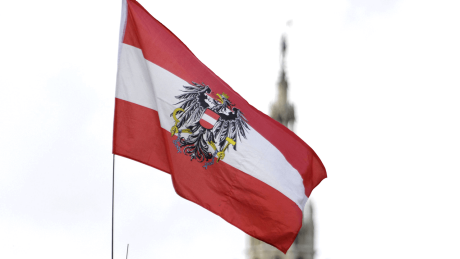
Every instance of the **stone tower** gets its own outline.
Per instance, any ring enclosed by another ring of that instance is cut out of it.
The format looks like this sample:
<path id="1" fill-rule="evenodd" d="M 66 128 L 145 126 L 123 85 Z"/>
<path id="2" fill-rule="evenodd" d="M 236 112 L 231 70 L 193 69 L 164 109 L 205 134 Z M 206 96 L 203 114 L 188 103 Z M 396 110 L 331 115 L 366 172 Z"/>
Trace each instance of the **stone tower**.
<path id="1" fill-rule="evenodd" d="M 314 228 L 313 209 L 309 201 L 304 211 L 303 224 L 293 244 L 285 255 L 276 248 L 257 239 L 249 237 L 249 248 L 247 252 L 247 259 L 314 259 Z M 295 120 L 294 106 L 288 102 L 287 96 L 288 84 L 285 71 L 285 58 L 287 46 L 285 37 L 283 35 L 281 50 L 281 71 L 278 86 L 278 97 L 275 103 L 271 104 L 270 116 L 292 130 Z"/>
<path id="2" fill-rule="evenodd" d="M 295 117 L 294 106 L 288 102 L 287 98 L 288 88 L 288 83 L 286 79 L 285 66 L 285 59 L 287 47 L 285 36 L 282 37 L 281 56 L 281 71 L 279 80 L 278 85 L 278 97 L 276 101 L 271 105 L 270 110 L 270 116 L 284 125 L 293 131 L 293 126 L 295 122 Z"/>

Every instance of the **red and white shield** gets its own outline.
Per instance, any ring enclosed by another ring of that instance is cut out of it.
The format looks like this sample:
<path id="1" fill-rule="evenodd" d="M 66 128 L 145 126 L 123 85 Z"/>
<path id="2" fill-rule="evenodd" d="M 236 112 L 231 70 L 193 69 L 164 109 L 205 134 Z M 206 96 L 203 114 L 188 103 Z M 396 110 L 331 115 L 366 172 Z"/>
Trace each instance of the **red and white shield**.
<path id="1" fill-rule="evenodd" d="M 216 123 L 220 116 L 216 113 L 213 111 L 207 108 L 200 120 L 200 122 L 201 126 L 207 129 L 212 129 Z"/>

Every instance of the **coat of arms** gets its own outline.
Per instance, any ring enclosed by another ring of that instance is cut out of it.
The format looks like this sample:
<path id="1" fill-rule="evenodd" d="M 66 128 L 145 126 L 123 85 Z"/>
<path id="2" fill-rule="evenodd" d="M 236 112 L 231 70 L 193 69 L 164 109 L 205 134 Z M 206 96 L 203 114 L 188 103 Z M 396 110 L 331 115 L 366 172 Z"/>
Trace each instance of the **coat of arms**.
<path id="1" fill-rule="evenodd" d="M 225 93 L 217 94 L 218 98 L 217 100 L 208 95 L 212 92 L 209 86 L 192 82 L 191 86 L 184 86 L 184 93 L 175 97 L 180 101 L 175 104 L 181 106 L 175 109 L 171 115 L 176 123 L 171 129 L 171 137 L 178 133 L 178 139 L 173 141 L 179 153 L 183 150 L 184 154 L 190 156 L 191 160 L 195 159 L 199 162 L 211 160 L 211 162 L 206 163 L 204 167 L 206 168 L 214 163 L 214 157 L 216 157 L 218 162 L 224 158 L 229 145 L 232 145 L 234 150 L 237 151 L 237 142 L 246 137 L 247 132 L 249 128 L 248 122 L 243 113 L 229 100 L 229 96 Z M 188 137 L 181 137 L 182 133 L 188 133 Z"/>

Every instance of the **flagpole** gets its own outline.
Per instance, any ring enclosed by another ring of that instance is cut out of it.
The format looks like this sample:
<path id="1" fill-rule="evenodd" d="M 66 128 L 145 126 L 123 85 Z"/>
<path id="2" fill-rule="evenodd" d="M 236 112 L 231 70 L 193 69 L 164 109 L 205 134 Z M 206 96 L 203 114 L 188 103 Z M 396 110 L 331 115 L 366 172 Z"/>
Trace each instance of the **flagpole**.
<path id="1" fill-rule="evenodd" d="M 121 16 L 120 31 L 119 37 L 118 60 L 118 66 L 120 62 L 122 44 L 125 33 L 125 31 L 127 20 L 127 0 L 122 0 Z M 112 238 L 111 259 L 115 258 L 114 257 L 114 204 L 114 192 L 115 170 L 115 154 L 113 154 L 113 169 L 112 190 Z"/>
<path id="2" fill-rule="evenodd" d="M 113 154 L 113 170 L 112 187 L 112 235 L 111 252 L 111 258 L 113 259 L 114 245 L 113 246 L 114 242 L 114 191 L 115 169 L 114 171 L 115 163 L 115 154 Z"/>

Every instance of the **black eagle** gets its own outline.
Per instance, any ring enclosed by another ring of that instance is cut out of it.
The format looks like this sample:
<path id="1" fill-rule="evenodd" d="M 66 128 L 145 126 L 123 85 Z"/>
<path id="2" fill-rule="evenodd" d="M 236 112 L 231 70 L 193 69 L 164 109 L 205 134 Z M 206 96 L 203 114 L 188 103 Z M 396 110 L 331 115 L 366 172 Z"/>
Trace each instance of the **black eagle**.
<path id="1" fill-rule="evenodd" d="M 208 85 L 192 82 L 191 86 L 184 86 L 183 94 L 175 96 L 180 101 L 175 105 L 181 105 L 171 115 L 175 120 L 175 125 L 171 129 L 172 136 L 176 133 L 190 133 L 188 137 L 180 137 L 180 147 L 177 149 L 183 148 L 184 153 L 190 156 L 191 160 L 195 159 L 200 162 L 211 159 L 215 156 L 217 156 L 218 161 L 224 159 L 226 149 L 229 144 L 233 145 L 234 151 L 238 142 L 245 138 L 249 129 L 248 122 L 243 113 L 231 102 L 226 94 L 216 94 L 220 98 L 216 100 L 208 95 L 213 91 Z M 219 118 L 212 129 L 207 129 L 200 125 L 200 121 L 207 108 L 219 115 Z"/>

